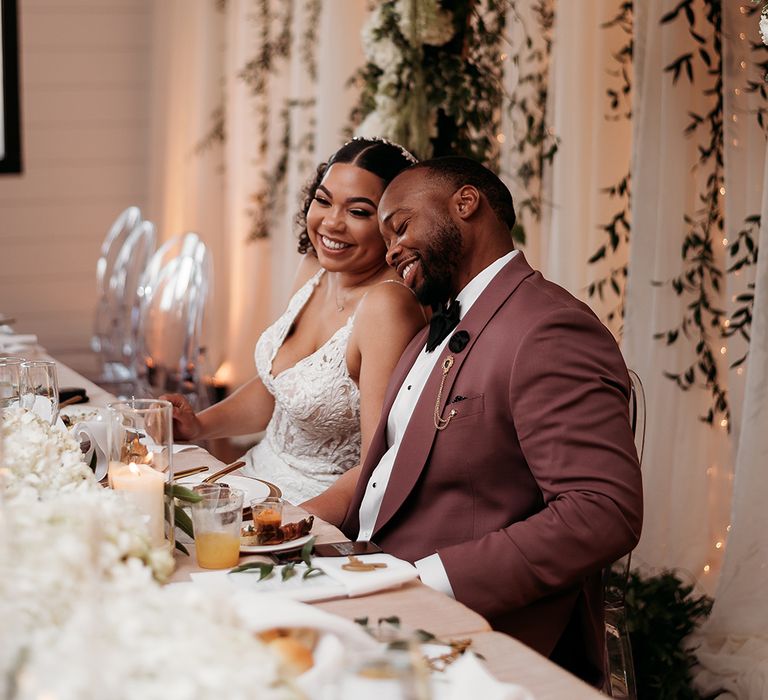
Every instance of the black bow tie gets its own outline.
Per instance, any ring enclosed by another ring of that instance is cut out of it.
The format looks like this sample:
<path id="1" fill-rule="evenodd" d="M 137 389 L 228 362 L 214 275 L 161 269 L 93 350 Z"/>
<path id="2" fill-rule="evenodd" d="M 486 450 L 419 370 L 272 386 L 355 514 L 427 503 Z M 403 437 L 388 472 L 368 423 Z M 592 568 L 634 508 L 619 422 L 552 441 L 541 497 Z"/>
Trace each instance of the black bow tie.
<path id="1" fill-rule="evenodd" d="M 460 319 L 460 303 L 456 300 L 452 300 L 448 306 L 440 304 L 438 308 L 433 314 L 430 321 L 429 333 L 426 345 L 426 351 L 431 352 L 445 339 L 458 324 Z"/>

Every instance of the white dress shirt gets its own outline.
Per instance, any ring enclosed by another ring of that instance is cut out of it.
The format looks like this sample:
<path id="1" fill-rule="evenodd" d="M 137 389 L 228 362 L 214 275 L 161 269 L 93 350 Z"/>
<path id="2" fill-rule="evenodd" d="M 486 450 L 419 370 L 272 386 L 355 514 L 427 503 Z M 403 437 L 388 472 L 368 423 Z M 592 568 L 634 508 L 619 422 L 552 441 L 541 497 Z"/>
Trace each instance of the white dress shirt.
<path id="1" fill-rule="evenodd" d="M 357 540 L 370 540 L 401 442 L 415 406 L 427 380 L 450 338 L 450 333 L 433 352 L 422 351 L 414 363 L 400 388 L 388 415 L 386 436 L 389 447 L 370 476 L 359 511 L 360 527 Z M 460 321 L 472 306 L 495 276 L 519 251 L 514 250 L 495 261 L 472 279 L 457 296 L 460 305 Z M 435 553 L 415 562 L 423 583 L 454 597 L 450 583 L 438 554 Z"/>

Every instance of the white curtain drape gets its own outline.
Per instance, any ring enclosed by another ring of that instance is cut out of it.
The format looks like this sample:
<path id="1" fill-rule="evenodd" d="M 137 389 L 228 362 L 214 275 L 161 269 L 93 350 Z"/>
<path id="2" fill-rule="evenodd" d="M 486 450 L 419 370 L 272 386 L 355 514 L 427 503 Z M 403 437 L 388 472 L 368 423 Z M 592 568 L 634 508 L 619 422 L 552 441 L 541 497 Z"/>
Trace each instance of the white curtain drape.
<path id="1" fill-rule="evenodd" d="M 623 32 L 618 28 L 606 29 L 601 26 L 616 16 L 622 3 L 618 0 L 599 0 L 586 3 L 559 2 L 556 6 L 555 35 L 550 66 L 550 110 L 554 132 L 561 141 L 551 169 L 543 218 L 540 266 L 545 275 L 591 305 L 597 314 L 606 321 L 609 309 L 616 306 L 618 298 L 607 290 L 603 301 L 598 296 L 588 297 L 587 290 L 589 283 L 606 275 L 610 267 L 622 267 L 627 261 L 627 246 L 620 248 L 617 254 L 590 266 L 586 262 L 606 239 L 602 226 L 609 222 L 618 205 L 602 191 L 607 187 L 614 185 L 629 171 L 632 126 L 628 120 L 608 120 L 607 87 L 619 88 L 619 81 L 610 73 L 618 68 L 612 59 L 624 42 Z M 621 319 L 617 318 L 609 327 L 618 335 Z"/>
<path id="2" fill-rule="evenodd" d="M 691 41 L 684 20 L 662 26 L 659 19 L 676 4 L 670 0 L 650 0 L 635 4 L 632 201 L 632 230 L 623 350 L 628 364 L 640 374 L 645 386 L 648 407 L 646 447 L 643 468 L 645 500 L 644 530 L 635 561 L 643 562 L 648 569 L 677 568 L 692 574 L 711 593 L 722 555 L 728 521 L 731 473 L 728 432 L 718 425 L 711 427 L 698 419 L 707 412 L 710 398 L 705 390 L 697 387 L 683 393 L 662 371 L 681 372 L 694 358 L 693 344 L 683 335 L 670 347 L 652 336 L 679 325 L 690 298 L 676 296 L 669 285 L 653 286 L 682 273 L 681 250 L 686 228 L 684 215 L 698 209 L 697 193 L 705 174 L 691 170 L 697 159 L 697 140 L 684 135 L 690 111 L 703 112 L 700 87 L 693 89 L 684 76 L 675 85 L 664 67 L 677 58 Z M 717 241 L 714 252 L 722 261 L 723 246 Z M 704 77 L 700 69 L 697 86 Z M 721 363 L 721 375 L 728 365 Z"/>
<path id="3" fill-rule="evenodd" d="M 756 283 L 747 371 L 731 371 L 730 394 L 734 418 L 735 476 L 734 480 L 731 529 L 711 615 L 695 639 L 700 666 L 696 674 L 696 685 L 705 696 L 724 690 L 720 697 L 753 700 L 768 697 L 768 608 L 765 604 L 765 592 L 768 588 L 768 482 L 765 476 L 765 466 L 768 461 L 768 336 L 768 259 L 764 256 L 758 259 L 757 270 L 750 268 L 732 280 L 729 296 L 742 293 L 750 282 Z M 746 90 L 748 80 L 760 81 L 763 77 L 755 65 L 751 42 L 759 42 L 756 17 L 743 14 L 738 3 L 733 3 L 724 15 L 725 55 L 724 78 L 726 197 L 727 236 L 733 240 L 747 217 L 760 213 L 762 222 L 768 221 L 768 159 L 765 135 L 755 120 L 755 110 L 764 106 L 761 97 Z M 768 228 L 762 226 L 757 244 L 764 251 L 768 250 Z M 743 354 L 745 344 L 737 339 L 729 349 Z"/>
<path id="4" fill-rule="evenodd" d="M 365 3 L 322 0 L 316 44 L 308 47 L 305 42 L 310 3 L 293 0 L 292 45 L 290 60 L 279 63 L 268 81 L 267 98 L 270 108 L 267 155 L 260 154 L 257 112 L 261 102 L 239 76 L 246 64 L 256 56 L 262 41 L 259 0 L 228 0 L 222 13 L 212 0 L 166 0 L 152 5 L 154 27 L 151 119 L 152 140 L 149 218 L 157 222 L 162 240 L 186 230 L 196 230 L 213 252 L 215 293 L 208 315 L 208 364 L 220 380 L 234 387 L 253 376 L 253 348 L 260 333 L 285 307 L 298 259 L 293 221 L 303 186 L 317 163 L 342 145 L 344 128 L 357 93 L 346 82 L 362 61 L 359 33 L 366 11 Z M 293 139 L 314 130 L 314 146 L 310 153 L 297 158 L 292 143 L 281 207 L 274 213 L 269 239 L 250 241 L 252 197 L 278 158 L 284 122 L 281 112 L 287 100 L 316 99 L 315 108 L 290 110 Z M 211 127 L 214 109 L 224 106 L 226 140 L 201 151 L 198 146 Z M 314 52 L 317 68 L 317 80 L 310 79 L 300 55 L 307 50 Z M 282 15 L 288 4 L 273 0 L 268 3 L 274 15 Z M 272 35 L 281 28 L 272 25 Z"/>
<path id="5" fill-rule="evenodd" d="M 732 527 L 711 615 L 694 640 L 700 643 L 697 654 L 700 665 L 696 678 L 697 687 L 707 695 L 723 690 L 728 692 L 718 697 L 757 700 L 768 697 L 768 608 L 765 601 L 768 579 L 768 480 L 765 475 L 765 467 L 768 462 L 768 317 L 768 257 L 762 256 L 758 261 L 750 352 L 743 412 L 743 422 L 735 468 Z M 759 241 L 763 251 L 768 250 L 768 228 L 762 226 Z M 762 202 L 762 221 L 768 220 L 768 191 Z M 767 171 L 763 182 L 768 180 Z"/>

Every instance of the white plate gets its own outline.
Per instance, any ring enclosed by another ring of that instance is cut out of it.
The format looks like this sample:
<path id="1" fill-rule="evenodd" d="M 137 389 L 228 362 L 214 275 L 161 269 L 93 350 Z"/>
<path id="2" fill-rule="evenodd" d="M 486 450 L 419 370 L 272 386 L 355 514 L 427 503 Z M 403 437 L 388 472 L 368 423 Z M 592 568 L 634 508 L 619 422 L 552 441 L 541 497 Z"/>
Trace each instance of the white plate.
<path id="1" fill-rule="evenodd" d="M 283 551 L 287 551 L 300 548 L 314 536 L 311 533 L 302 537 L 275 545 L 245 545 L 241 544 L 240 549 L 241 553 L 256 554 L 267 553 Z"/>
<path id="2" fill-rule="evenodd" d="M 75 405 L 66 406 L 60 409 L 60 414 L 68 417 L 73 427 L 76 423 L 94 420 L 102 420 L 102 416 L 100 408 L 92 405 L 82 404 L 73 404 Z"/>
<path id="3" fill-rule="evenodd" d="M 244 506 L 249 506 L 251 501 L 269 496 L 270 490 L 266 484 L 254 478 L 239 475 L 227 474 L 218 480 L 213 484 L 226 484 L 233 488 L 245 491 L 243 502 Z M 209 471 L 196 474 L 181 479 L 177 482 L 181 484 L 201 483 L 211 472 Z"/>

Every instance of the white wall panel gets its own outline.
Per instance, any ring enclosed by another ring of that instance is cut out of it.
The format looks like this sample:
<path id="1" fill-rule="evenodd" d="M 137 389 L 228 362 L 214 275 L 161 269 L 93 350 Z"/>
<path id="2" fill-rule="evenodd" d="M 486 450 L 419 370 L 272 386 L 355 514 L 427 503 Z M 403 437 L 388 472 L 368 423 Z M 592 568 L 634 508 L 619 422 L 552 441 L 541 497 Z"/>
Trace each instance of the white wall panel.
<path id="1" fill-rule="evenodd" d="M 0 311 L 18 318 L 17 331 L 36 333 L 49 351 L 87 373 L 94 367 L 88 348 L 95 300 L 95 264 L 104 235 L 117 214 L 132 203 L 146 209 L 147 196 L 152 0 L 19 0 L 21 64 L 23 175 L 0 175 Z"/>

